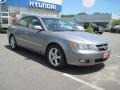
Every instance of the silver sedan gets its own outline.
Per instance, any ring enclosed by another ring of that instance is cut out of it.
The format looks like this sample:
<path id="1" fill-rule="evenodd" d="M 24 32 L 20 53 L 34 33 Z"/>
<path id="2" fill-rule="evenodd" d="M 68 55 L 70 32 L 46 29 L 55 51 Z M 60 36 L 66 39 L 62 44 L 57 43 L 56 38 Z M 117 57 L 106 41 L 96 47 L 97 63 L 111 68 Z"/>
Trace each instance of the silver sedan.
<path id="1" fill-rule="evenodd" d="M 65 67 L 68 64 L 84 66 L 93 65 L 101 63 L 105 61 L 109 58 L 110 54 L 110 49 L 108 43 L 108 41 L 104 38 L 98 35 L 92 34 L 85 32 L 81 32 L 69 23 L 59 18 L 47 17 L 29 16 L 25 16 L 19 20 L 14 24 L 9 27 L 8 33 L 8 37 L 10 45 L 13 50 L 15 50 L 19 47 L 23 47 L 30 50 L 35 52 L 46 56 L 49 63 L 52 67 L 59 68 Z"/>

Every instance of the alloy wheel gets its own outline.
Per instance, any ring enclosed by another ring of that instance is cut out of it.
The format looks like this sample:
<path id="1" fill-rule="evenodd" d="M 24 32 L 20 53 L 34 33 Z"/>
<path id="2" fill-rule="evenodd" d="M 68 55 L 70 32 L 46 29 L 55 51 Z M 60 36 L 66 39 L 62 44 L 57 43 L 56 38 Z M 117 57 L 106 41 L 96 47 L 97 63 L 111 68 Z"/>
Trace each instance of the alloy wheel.
<path id="1" fill-rule="evenodd" d="M 13 35 L 12 37 L 11 35 L 10 40 L 10 45 L 12 49 L 16 49 L 17 47 L 16 41 Z"/>
<path id="2" fill-rule="evenodd" d="M 50 63 L 54 66 L 59 66 L 59 65 L 61 62 L 61 55 L 60 51 L 56 48 L 51 48 L 49 52 L 49 59 Z"/>

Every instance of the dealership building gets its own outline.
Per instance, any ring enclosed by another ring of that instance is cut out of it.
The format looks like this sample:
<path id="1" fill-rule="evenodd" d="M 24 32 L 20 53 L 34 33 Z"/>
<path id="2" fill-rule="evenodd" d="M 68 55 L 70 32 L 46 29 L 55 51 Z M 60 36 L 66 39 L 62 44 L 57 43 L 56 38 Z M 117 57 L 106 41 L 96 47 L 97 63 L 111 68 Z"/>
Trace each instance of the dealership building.
<path id="1" fill-rule="evenodd" d="M 15 21 L 21 17 L 27 15 L 35 15 L 42 16 L 40 15 L 44 16 L 42 15 L 47 16 L 52 16 L 59 17 L 60 15 L 61 10 L 62 12 L 62 0 L 0 0 L 0 22 L 5 25 L 13 23 Z"/>
<path id="2" fill-rule="evenodd" d="M 106 13 L 99 13 L 89 14 L 83 13 L 85 14 L 76 15 L 74 18 L 74 22 L 75 22 L 83 26 L 86 24 L 91 23 L 95 24 L 99 26 L 101 26 L 105 29 L 110 29 L 111 28 L 112 14 Z"/>
<path id="3" fill-rule="evenodd" d="M 111 28 L 112 14 L 108 13 L 95 13 L 91 14 L 83 13 L 79 13 L 81 14 L 76 14 L 78 15 L 72 16 L 62 17 L 63 19 L 68 21 L 77 23 L 82 26 L 86 25 L 84 24 L 89 24 L 90 23 L 95 24 L 99 26 L 102 26 L 103 29 L 107 29 L 106 30 Z"/>

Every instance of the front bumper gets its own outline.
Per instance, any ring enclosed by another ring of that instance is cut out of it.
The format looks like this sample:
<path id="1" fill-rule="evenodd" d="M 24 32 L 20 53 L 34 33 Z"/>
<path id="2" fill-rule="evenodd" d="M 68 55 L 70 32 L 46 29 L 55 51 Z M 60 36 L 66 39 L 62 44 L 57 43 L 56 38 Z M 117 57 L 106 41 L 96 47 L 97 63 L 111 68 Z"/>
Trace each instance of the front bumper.
<path id="1" fill-rule="evenodd" d="M 71 65 L 86 66 L 95 65 L 101 63 L 105 61 L 109 58 L 111 52 L 110 48 L 109 50 L 103 51 L 94 51 L 82 50 L 76 51 L 78 52 L 74 51 L 70 52 L 70 51 L 66 53 L 66 57 L 67 63 Z M 103 58 L 103 56 L 106 52 L 108 55 L 106 58 Z"/>

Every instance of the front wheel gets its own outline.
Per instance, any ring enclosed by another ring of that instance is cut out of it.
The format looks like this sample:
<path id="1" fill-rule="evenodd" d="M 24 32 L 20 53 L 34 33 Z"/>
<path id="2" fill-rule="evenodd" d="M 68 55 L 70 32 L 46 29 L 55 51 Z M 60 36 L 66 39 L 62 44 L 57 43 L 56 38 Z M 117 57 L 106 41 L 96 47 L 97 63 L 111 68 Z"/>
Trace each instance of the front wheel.
<path id="1" fill-rule="evenodd" d="M 67 65 L 65 56 L 63 51 L 59 46 L 55 45 L 52 45 L 48 48 L 47 53 L 47 59 L 50 65 L 55 68 L 62 68 L 66 66 Z"/>
<path id="2" fill-rule="evenodd" d="M 14 36 L 10 36 L 9 40 L 10 46 L 13 50 L 16 50 L 17 48 L 17 44 Z"/>

